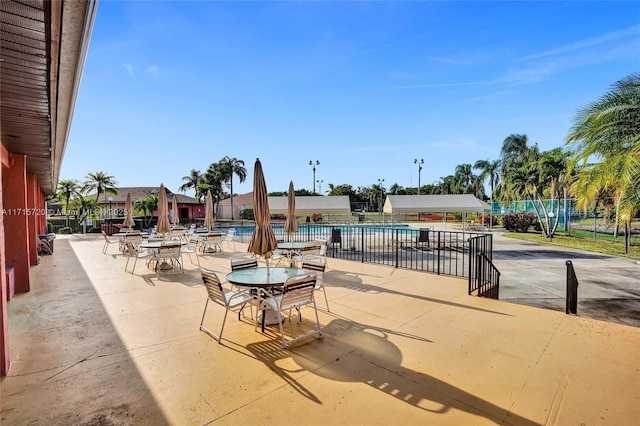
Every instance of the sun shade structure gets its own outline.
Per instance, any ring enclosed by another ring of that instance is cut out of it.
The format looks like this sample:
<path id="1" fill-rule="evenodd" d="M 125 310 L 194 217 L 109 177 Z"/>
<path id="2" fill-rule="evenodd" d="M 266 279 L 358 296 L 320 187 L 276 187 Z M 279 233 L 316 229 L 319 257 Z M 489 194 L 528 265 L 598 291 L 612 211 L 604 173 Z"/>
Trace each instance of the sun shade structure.
<path id="1" fill-rule="evenodd" d="M 342 214 L 351 215 L 350 201 L 348 196 L 295 196 L 295 210 L 296 214 L 304 215 L 308 215 L 316 213 L 325 214 Z M 288 197 L 280 196 L 279 197 L 271 196 L 268 201 L 271 214 L 288 214 Z"/>
<path id="2" fill-rule="evenodd" d="M 165 188 L 162 183 L 159 190 L 158 205 L 158 213 L 157 232 L 163 235 L 170 231 L 170 223 L 168 217 L 168 202 Z"/>
<path id="3" fill-rule="evenodd" d="M 214 226 L 213 211 L 213 205 L 212 196 L 210 190 L 207 193 L 205 201 L 205 213 L 204 226 L 209 229 L 210 229 Z"/>
<path id="4" fill-rule="evenodd" d="M 403 213 L 430 212 L 481 212 L 490 208 L 490 205 L 470 194 L 460 194 L 458 195 L 388 195 L 385 201 L 383 210 L 384 214 Z"/>
<path id="5" fill-rule="evenodd" d="M 268 194 L 261 164 L 259 159 L 257 159 L 254 168 L 253 197 L 253 205 L 256 225 L 247 251 L 263 257 L 267 260 L 268 267 L 268 260 L 273 250 L 277 248 L 277 240 L 273 231 L 270 225 L 270 210 L 268 200 Z"/>
<path id="6" fill-rule="evenodd" d="M 288 203 L 287 208 L 287 216 L 284 228 L 285 232 L 291 235 L 297 232 L 296 209 L 295 195 L 294 186 L 291 180 L 290 183 L 287 198 Z"/>
<path id="7" fill-rule="evenodd" d="M 128 193 L 127 194 L 125 205 L 125 210 L 126 214 L 125 219 L 123 223 L 124 227 L 130 228 L 134 228 L 135 223 L 133 219 L 133 212 L 132 210 L 133 208 L 132 204 L 131 195 L 132 194 Z"/>
<path id="8" fill-rule="evenodd" d="M 175 195 L 173 195 L 172 200 L 172 218 L 171 223 L 174 225 L 178 225 L 180 222 L 177 199 Z"/>

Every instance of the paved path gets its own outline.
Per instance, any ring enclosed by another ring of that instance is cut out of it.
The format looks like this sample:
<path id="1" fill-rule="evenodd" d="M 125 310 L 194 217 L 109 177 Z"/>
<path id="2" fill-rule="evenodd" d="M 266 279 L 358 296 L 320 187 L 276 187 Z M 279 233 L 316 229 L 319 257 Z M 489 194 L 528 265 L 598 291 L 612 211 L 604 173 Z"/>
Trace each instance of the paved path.
<path id="1" fill-rule="evenodd" d="M 494 232 L 494 263 L 501 273 L 500 286 L 500 300 L 564 312 L 566 296 L 566 261 L 571 260 L 579 282 L 578 293 L 578 315 L 586 317 L 640 327 L 640 264 L 636 260 L 587 252 L 545 244 L 541 244 L 513 239 L 504 236 L 502 232 Z"/>

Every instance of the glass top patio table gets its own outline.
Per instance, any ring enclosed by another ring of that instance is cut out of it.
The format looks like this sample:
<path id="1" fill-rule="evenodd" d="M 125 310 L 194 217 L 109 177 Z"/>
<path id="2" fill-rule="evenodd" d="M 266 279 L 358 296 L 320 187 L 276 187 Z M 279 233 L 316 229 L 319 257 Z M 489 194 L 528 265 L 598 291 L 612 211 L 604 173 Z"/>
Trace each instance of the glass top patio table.
<path id="1" fill-rule="evenodd" d="M 166 245 L 180 245 L 182 246 L 187 244 L 187 242 L 183 240 L 158 240 L 148 241 L 147 239 L 147 241 L 140 242 L 139 247 L 144 248 L 155 249 L 159 249 L 163 244 Z"/>
<path id="2" fill-rule="evenodd" d="M 289 277 L 305 274 L 309 272 L 301 268 L 291 267 L 287 268 L 283 267 L 260 267 L 256 268 L 249 268 L 233 271 L 226 275 L 227 281 L 238 286 L 249 287 L 269 287 L 282 286 Z"/>
<path id="3" fill-rule="evenodd" d="M 302 242 L 279 242 L 277 246 L 277 248 L 283 249 L 286 250 L 299 250 L 304 248 L 307 244 L 308 243 Z"/>

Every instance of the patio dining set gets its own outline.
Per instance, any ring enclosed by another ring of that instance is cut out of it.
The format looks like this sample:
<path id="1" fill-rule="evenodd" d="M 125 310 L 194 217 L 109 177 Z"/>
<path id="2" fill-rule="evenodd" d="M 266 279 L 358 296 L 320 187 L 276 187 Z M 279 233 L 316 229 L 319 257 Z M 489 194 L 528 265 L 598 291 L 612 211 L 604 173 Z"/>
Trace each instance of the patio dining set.
<path id="1" fill-rule="evenodd" d="M 226 235 L 219 231 L 204 228 L 198 229 L 194 226 L 189 229 L 177 226 L 162 234 L 152 230 L 151 234 L 128 228 L 123 228 L 117 233 L 110 236 L 103 232 L 104 243 L 103 253 L 107 253 L 108 247 L 113 244 L 118 246 L 118 250 L 128 259 L 124 269 L 133 275 L 138 259 L 144 259 L 148 268 L 153 270 L 158 275 L 174 272 L 184 272 L 183 263 L 183 254 L 188 254 L 191 262 L 195 264 L 192 255 L 196 256 L 196 264 L 200 266 L 199 256 L 223 252 L 223 243 L 227 242 L 235 251 L 235 245 L 234 241 L 235 229 L 230 227 Z M 130 260 L 133 260 L 133 266 L 129 272 L 128 268 Z"/>
<path id="2" fill-rule="evenodd" d="M 327 243 L 324 239 L 305 242 L 280 242 L 265 266 L 260 266 L 256 255 L 246 253 L 233 255 L 230 259 L 231 272 L 226 275 L 226 282 L 222 281 L 218 272 L 201 266 L 199 257 L 223 252 L 225 243 L 235 253 L 234 231 L 233 227 L 225 234 L 216 230 L 174 227 L 166 234 L 147 233 L 125 228 L 112 236 L 103 235 L 105 241 L 102 252 L 106 254 L 110 245 L 118 245 L 118 250 L 127 259 L 124 270 L 133 274 L 139 259 L 158 276 L 173 273 L 184 273 L 183 254 L 188 254 L 192 264 L 197 265 L 207 293 L 207 298 L 199 328 L 220 343 L 229 310 L 237 312 L 239 321 L 248 306 L 255 330 L 259 327 L 264 334 L 266 325 L 279 325 L 283 348 L 308 337 L 322 334 L 317 309 L 330 309 L 323 281 L 327 260 L 326 255 Z M 287 340 L 283 323 L 286 315 L 291 320 L 292 310 L 296 312 L 298 325 L 302 320 L 301 309 L 305 306 L 313 307 L 315 314 L 315 323 L 313 328 L 293 338 Z M 210 302 L 221 305 L 225 310 L 219 332 L 214 332 L 204 324 Z M 316 291 L 323 291 L 324 305 L 317 306 L 315 296 Z M 134 263 L 129 270 L 130 260 Z"/>

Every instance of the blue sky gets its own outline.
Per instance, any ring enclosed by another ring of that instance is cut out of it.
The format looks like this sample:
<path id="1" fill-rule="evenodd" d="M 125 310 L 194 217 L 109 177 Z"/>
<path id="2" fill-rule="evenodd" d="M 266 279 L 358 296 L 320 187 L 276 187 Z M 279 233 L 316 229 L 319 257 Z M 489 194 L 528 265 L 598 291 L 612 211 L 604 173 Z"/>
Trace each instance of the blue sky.
<path id="1" fill-rule="evenodd" d="M 234 177 L 234 193 L 251 192 L 255 158 L 261 159 L 269 192 L 287 190 L 290 179 L 296 188 L 313 189 L 313 171 L 308 161 L 318 162 L 316 180 L 322 180 L 322 193 L 333 185 L 371 186 L 384 178 L 384 185 L 418 186 L 418 168 L 413 159 L 425 159 L 420 182 L 425 185 L 453 173 L 457 164 L 498 159 L 503 140 L 512 133 L 525 134 L 544 151 L 561 146 L 578 110 L 603 95 L 618 80 L 640 70 L 640 2 L 439 1 L 379 2 L 314 2 L 100 1 L 60 178 L 84 180 L 86 173 L 102 171 L 115 177 L 120 186 L 166 186 L 176 192 L 192 168 L 204 172 L 210 164 L 228 155 L 244 161 L 249 175 L 243 185 Z"/>

